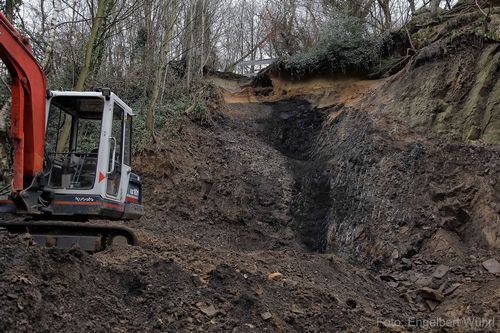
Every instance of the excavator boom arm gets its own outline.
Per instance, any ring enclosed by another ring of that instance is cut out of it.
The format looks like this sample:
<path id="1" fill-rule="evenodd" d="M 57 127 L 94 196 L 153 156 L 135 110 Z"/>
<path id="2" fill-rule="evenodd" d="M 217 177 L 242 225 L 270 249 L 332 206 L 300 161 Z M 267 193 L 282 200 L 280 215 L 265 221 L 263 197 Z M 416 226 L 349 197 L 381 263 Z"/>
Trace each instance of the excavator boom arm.
<path id="1" fill-rule="evenodd" d="M 46 83 L 46 77 L 41 67 L 33 55 L 31 47 L 27 39 L 20 34 L 7 19 L 4 14 L 0 12 L 0 58 L 6 66 L 11 76 L 12 82 L 11 92 L 12 96 L 11 127 L 11 138 L 14 148 L 13 174 L 12 189 L 13 193 L 18 193 L 25 189 L 34 178 L 43 171 L 46 117 L 45 103 Z"/>

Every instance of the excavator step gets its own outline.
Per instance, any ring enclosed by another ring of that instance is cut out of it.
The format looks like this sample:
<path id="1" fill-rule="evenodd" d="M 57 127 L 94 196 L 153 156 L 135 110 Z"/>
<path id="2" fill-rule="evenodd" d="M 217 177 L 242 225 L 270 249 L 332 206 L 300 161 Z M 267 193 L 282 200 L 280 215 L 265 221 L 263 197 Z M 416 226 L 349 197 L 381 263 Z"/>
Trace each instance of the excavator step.
<path id="1" fill-rule="evenodd" d="M 0 221 L 0 230 L 4 229 L 11 233 L 20 234 L 29 234 L 36 244 L 67 249 L 77 246 L 82 250 L 92 253 L 103 251 L 110 246 L 119 241 L 124 241 L 128 244 L 134 246 L 138 245 L 138 239 L 132 230 L 126 227 L 113 225 L 103 225 L 88 223 L 51 221 L 34 221 L 10 222 Z"/>

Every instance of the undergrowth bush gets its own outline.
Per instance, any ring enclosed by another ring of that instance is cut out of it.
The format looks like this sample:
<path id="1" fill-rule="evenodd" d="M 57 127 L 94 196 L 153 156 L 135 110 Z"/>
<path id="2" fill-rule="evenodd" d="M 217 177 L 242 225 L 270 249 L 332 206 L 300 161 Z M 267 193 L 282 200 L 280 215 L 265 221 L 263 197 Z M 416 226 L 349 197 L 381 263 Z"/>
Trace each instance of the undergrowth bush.
<path id="1" fill-rule="evenodd" d="M 178 82 L 168 86 L 162 99 L 158 101 L 154 117 L 156 133 L 159 138 L 171 135 L 176 133 L 177 122 L 183 117 L 187 117 L 193 121 L 197 122 L 201 125 L 212 125 L 218 113 L 216 112 L 222 105 L 220 93 L 218 89 L 212 84 L 204 81 L 200 81 L 195 84 L 191 92 L 187 92 L 181 83 Z M 135 101 L 131 106 L 136 116 L 134 120 L 134 153 L 140 152 L 147 148 L 151 147 L 152 141 L 152 136 L 150 132 L 146 127 L 146 123 L 148 104 L 149 100 L 144 98 Z"/>
<path id="2" fill-rule="evenodd" d="M 323 71 L 338 73 L 344 73 L 348 71 L 353 71 L 363 73 L 367 72 L 376 64 L 380 61 L 381 56 L 385 42 L 386 36 L 369 33 L 361 20 L 347 15 L 339 15 L 331 19 L 331 20 L 324 30 L 316 46 L 309 51 L 284 58 L 276 63 L 277 69 L 288 72 L 294 76 L 300 77 L 312 73 Z"/>

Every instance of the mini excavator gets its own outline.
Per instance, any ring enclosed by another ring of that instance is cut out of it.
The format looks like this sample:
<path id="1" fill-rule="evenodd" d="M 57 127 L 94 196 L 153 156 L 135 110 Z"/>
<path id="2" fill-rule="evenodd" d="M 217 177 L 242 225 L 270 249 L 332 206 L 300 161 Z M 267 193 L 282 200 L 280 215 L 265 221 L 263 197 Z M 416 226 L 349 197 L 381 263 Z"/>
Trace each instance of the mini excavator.
<path id="1" fill-rule="evenodd" d="M 93 252 L 102 250 L 111 244 L 116 237 L 121 237 L 134 246 L 138 240 L 131 229 L 118 225 L 88 223 L 88 220 L 127 220 L 138 219 L 144 214 L 141 179 L 131 170 L 132 148 L 132 119 L 134 115 L 130 107 L 108 89 L 99 89 L 93 92 L 77 92 L 51 91 L 46 89 L 47 81 L 43 70 L 33 55 L 32 47 L 26 38 L 19 33 L 4 15 L 0 12 L 0 57 L 10 73 L 12 101 L 9 140 L 12 146 L 12 181 L 0 188 L 0 212 L 4 218 L 0 220 L 0 229 L 8 232 L 22 234 L 29 233 L 36 243 L 65 248 L 69 248 L 77 244 L 82 250 Z"/>

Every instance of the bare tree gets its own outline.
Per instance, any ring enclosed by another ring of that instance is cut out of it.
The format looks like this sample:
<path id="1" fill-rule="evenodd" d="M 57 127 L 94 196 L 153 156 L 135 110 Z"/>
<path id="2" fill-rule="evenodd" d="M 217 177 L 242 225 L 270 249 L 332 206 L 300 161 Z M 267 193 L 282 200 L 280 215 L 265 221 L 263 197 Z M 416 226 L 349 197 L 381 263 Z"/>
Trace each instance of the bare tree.
<path id="1" fill-rule="evenodd" d="M 177 20 L 177 0 L 171 0 L 165 3 L 166 14 L 165 26 L 159 54 L 159 63 L 156 71 L 153 89 L 149 103 L 147 114 L 146 128 L 150 131 L 154 141 L 156 141 L 154 122 L 155 109 L 159 98 L 163 80 L 167 66 L 167 59 L 169 48 L 172 38 L 174 27 Z"/>
<path id="2" fill-rule="evenodd" d="M 432 16 L 436 16 L 438 12 L 441 1 L 442 0 L 431 0 L 430 2 L 431 14 Z"/>
<path id="3" fill-rule="evenodd" d="M 98 53 L 96 51 L 98 37 L 104 23 L 106 11 L 111 0 L 98 0 L 96 12 L 93 17 L 91 30 L 86 43 L 84 59 L 77 82 L 74 88 L 76 91 L 80 91 L 84 90 L 86 82 L 92 70 L 92 66 L 96 66 L 95 58 Z M 64 150 L 70 137 L 71 131 L 71 119 L 67 117 L 64 124 L 60 139 L 58 143 L 57 152 L 61 154 Z"/>

